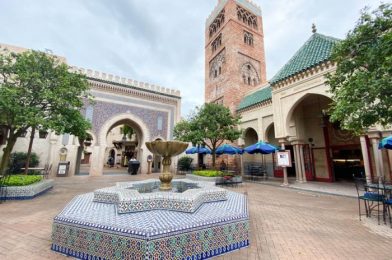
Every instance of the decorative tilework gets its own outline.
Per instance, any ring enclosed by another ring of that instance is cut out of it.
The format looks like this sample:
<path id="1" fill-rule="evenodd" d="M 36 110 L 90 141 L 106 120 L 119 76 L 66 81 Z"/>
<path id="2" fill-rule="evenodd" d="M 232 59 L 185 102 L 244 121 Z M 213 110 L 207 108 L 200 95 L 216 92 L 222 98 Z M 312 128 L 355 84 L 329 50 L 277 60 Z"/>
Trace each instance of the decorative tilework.
<path id="1" fill-rule="evenodd" d="M 173 186 L 182 185 L 191 185 L 199 187 L 195 189 L 189 189 L 182 193 L 164 192 L 140 193 L 143 190 L 149 190 L 158 188 L 161 182 L 157 180 L 145 180 L 147 181 L 129 182 L 117 183 L 117 186 L 96 190 L 94 193 L 94 202 L 112 203 L 116 205 L 117 213 L 125 213 L 161 209 L 186 212 L 194 212 L 204 203 L 225 200 L 227 199 L 227 190 L 215 186 L 214 183 L 208 182 L 199 182 L 188 180 L 173 180 L 172 184 Z"/>
<path id="2" fill-rule="evenodd" d="M 41 181 L 30 185 L 22 186 L 1 187 L 0 199 L 3 200 L 21 200 L 32 199 L 44 193 L 53 187 L 53 180 L 41 180 Z"/>
<path id="3" fill-rule="evenodd" d="M 272 90 L 271 86 L 267 85 L 269 86 L 264 87 L 257 91 L 244 97 L 241 101 L 237 109 L 237 111 L 239 111 L 255 105 L 258 104 L 259 104 L 272 99 Z"/>
<path id="4" fill-rule="evenodd" d="M 53 232 L 52 236 L 53 242 L 51 249 L 58 252 L 81 259 L 183 259 L 205 259 L 209 258 L 248 246 L 249 244 L 249 225 L 248 221 L 242 221 L 225 225 L 221 225 L 196 231 L 158 239 L 145 240 L 119 235 L 101 232 L 93 230 L 55 223 L 53 226 Z"/>
<path id="5" fill-rule="evenodd" d="M 97 134 L 99 133 L 101 128 L 106 121 L 112 117 L 119 114 L 123 113 L 127 113 L 128 111 L 142 119 L 149 129 L 152 136 L 161 136 L 168 139 L 168 113 L 166 112 L 150 110 L 151 109 L 137 107 L 129 105 L 123 105 L 114 103 L 110 103 L 99 101 L 95 101 L 94 108 L 94 113 L 92 125 L 93 125 L 93 132 Z M 163 126 L 161 130 L 158 130 L 157 125 L 158 117 L 162 117 Z"/>
<path id="6" fill-rule="evenodd" d="M 125 214 L 116 214 L 115 205 L 111 204 L 93 202 L 94 195 L 91 193 L 75 197 L 54 220 L 52 235 L 52 250 L 81 259 L 205 259 L 245 247 L 249 245 L 249 220 L 246 196 L 228 191 L 226 201 L 213 202 L 204 204 L 194 213 L 188 213 L 163 210 L 144 211 Z"/>

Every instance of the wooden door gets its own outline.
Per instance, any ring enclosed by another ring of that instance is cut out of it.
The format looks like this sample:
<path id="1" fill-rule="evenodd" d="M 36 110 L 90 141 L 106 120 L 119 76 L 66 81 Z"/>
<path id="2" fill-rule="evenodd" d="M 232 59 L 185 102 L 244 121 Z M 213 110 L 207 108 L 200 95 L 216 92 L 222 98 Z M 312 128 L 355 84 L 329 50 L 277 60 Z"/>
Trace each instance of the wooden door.
<path id="1" fill-rule="evenodd" d="M 314 180 L 314 176 L 313 161 L 312 155 L 309 144 L 304 144 L 303 147 L 304 160 L 305 172 L 306 180 L 308 181 L 312 181 Z"/>

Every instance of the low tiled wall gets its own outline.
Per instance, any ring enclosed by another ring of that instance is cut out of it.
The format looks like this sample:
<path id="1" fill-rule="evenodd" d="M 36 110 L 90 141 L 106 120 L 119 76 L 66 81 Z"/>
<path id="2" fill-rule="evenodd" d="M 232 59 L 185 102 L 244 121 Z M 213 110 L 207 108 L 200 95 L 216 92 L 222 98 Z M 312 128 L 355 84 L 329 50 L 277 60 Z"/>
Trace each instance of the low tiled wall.
<path id="1" fill-rule="evenodd" d="M 80 259 L 177 259 L 205 259 L 213 257 L 249 246 L 249 220 L 235 222 L 226 224 L 220 224 L 202 229 L 172 236 L 163 237 L 156 239 L 140 239 L 128 236 L 95 230 L 89 227 L 70 225 L 54 222 L 53 226 L 52 237 L 53 243 L 51 247 L 52 250 Z"/>
<path id="2" fill-rule="evenodd" d="M 215 183 L 223 178 L 224 177 L 208 177 L 200 176 L 192 174 L 188 174 L 187 173 L 186 178 L 195 181 L 204 181 L 213 182 Z M 242 176 L 234 176 L 233 179 L 233 181 L 238 182 L 242 182 Z"/>
<path id="3" fill-rule="evenodd" d="M 1 191 L 0 192 L 0 199 L 3 200 L 20 200 L 33 199 L 33 198 L 42 194 L 47 191 L 53 187 L 53 180 L 41 180 L 41 181 L 30 185 L 22 186 L 20 186 L 0 187 Z"/>

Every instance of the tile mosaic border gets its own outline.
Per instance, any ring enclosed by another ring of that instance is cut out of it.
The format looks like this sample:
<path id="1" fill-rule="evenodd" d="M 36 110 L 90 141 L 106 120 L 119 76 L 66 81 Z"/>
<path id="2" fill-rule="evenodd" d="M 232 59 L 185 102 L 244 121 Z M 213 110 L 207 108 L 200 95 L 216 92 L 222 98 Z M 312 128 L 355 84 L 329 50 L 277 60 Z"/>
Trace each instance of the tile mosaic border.
<path id="1" fill-rule="evenodd" d="M 187 190 L 182 193 L 165 192 L 143 193 L 139 193 L 138 189 L 146 188 L 147 189 L 159 187 L 160 181 L 158 180 L 151 180 L 132 182 L 117 183 L 116 186 L 107 188 L 99 189 L 94 192 L 94 202 L 98 202 L 115 204 L 117 209 L 117 213 L 123 214 L 124 213 L 136 212 L 161 209 L 184 212 L 194 212 L 204 203 L 227 200 L 227 190 L 217 187 L 213 184 L 215 183 L 182 179 L 180 180 L 173 180 L 173 185 L 184 183 L 198 186 L 200 188 Z"/>
<path id="2" fill-rule="evenodd" d="M 1 187 L 0 199 L 3 200 L 25 200 L 32 199 L 40 195 L 41 195 L 51 189 L 54 185 L 54 181 L 52 180 L 41 180 L 40 182 L 29 185 L 23 186 Z"/>
<path id="3" fill-rule="evenodd" d="M 148 239 L 144 240 L 110 233 L 101 232 L 94 230 L 56 223 L 53 224 L 52 244 L 51 248 L 52 250 L 63 254 L 81 259 L 109 259 L 113 258 L 128 259 L 205 259 L 213 257 L 249 246 L 249 220 L 245 220 L 227 224 L 218 225 L 200 230 L 183 233 L 173 236 L 155 239 Z"/>

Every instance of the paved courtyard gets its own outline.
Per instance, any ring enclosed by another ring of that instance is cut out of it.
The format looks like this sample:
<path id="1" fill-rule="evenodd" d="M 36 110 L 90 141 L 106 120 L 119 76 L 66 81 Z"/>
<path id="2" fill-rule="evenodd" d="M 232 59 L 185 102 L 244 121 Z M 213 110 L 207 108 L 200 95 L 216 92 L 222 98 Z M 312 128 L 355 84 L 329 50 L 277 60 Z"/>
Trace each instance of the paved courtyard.
<path id="1" fill-rule="evenodd" d="M 232 189 L 238 192 L 248 193 L 251 222 L 251 247 L 217 258 L 221 259 L 330 259 L 392 259 L 392 240 L 389 227 L 383 225 L 377 226 L 367 220 L 359 223 L 357 212 L 357 200 L 352 198 L 278 187 L 270 185 L 264 185 L 256 183 L 245 183 L 240 187 Z M 51 227 L 54 216 L 76 195 L 92 191 L 98 188 L 114 185 L 116 181 L 124 181 L 145 179 L 146 176 L 113 176 L 93 177 L 83 176 L 68 178 L 55 178 L 55 188 L 43 195 L 32 200 L 20 201 L 9 201 L 0 205 L 0 259 L 70 259 L 50 250 L 51 240 Z"/>

